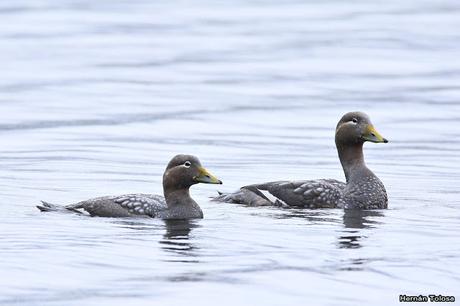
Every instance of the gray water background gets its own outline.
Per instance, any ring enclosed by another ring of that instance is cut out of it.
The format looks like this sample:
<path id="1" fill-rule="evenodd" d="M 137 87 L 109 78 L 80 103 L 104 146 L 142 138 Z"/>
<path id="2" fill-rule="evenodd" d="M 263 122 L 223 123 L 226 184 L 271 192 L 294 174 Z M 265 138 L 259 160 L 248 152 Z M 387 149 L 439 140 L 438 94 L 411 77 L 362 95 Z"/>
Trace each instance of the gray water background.
<path id="1" fill-rule="evenodd" d="M 7 0 L 0 2 L 0 267 L 0 305 L 397 305 L 399 294 L 443 294 L 460 296 L 460 127 L 460 1 L 177 1 L 50 1 Z M 391 141 L 387 144 L 365 144 L 366 161 L 386 185 L 390 199 L 389 210 L 355 213 L 338 210 L 282 210 L 275 208 L 253 208 L 209 202 L 217 190 L 232 191 L 245 184 L 284 179 L 343 178 L 333 141 L 334 128 L 342 113 L 353 110 L 367 111 L 379 131 Z M 224 182 L 224 186 L 198 185 L 191 192 L 204 211 L 205 219 L 186 222 L 97 218 L 39 212 L 34 206 L 42 199 L 57 203 L 70 203 L 96 196 L 139 192 L 161 193 L 161 177 L 167 161 L 178 152 L 198 155 L 204 165 Z"/>

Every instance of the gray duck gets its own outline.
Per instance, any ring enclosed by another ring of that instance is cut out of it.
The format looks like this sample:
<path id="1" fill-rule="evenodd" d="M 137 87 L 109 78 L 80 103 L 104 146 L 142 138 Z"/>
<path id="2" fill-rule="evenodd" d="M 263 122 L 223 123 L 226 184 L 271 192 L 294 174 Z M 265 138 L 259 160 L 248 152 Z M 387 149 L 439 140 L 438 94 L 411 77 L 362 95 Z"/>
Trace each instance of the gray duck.
<path id="1" fill-rule="evenodd" d="M 164 219 L 182 219 L 203 218 L 203 213 L 199 205 L 190 197 L 189 188 L 197 183 L 218 184 L 222 184 L 222 182 L 206 170 L 201 164 L 197 157 L 190 155 L 176 155 L 168 164 L 163 176 L 163 185 L 164 197 L 159 195 L 151 194 L 129 194 L 117 196 L 107 196 L 95 198 L 64 206 L 52 204 L 42 201 L 42 205 L 37 206 L 38 209 L 45 212 L 52 211 L 59 211 L 81 213 L 86 213 L 91 216 L 108 217 L 137 217 L 141 216 L 154 217 Z"/>
<path id="2" fill-rule="evenodd" d="M 370 118 L 363 112 L 349 112 L 342 117 L 338 123 L 335 132 L 335 141 L 340 161 L 346 178 L 346 183 L 333 179 L 325 179 L 298 181 L 278 181 L 245 186 L 236 192 L 227 194 L 221 193 L 214 199 L 215 201 L 244 204 L 252 206 L 270 206 L 316 208 L 374 209 L 387 209 L 388 199 L 384 185 L 380 180 L 365 164 L 363 152 L 363 146 L 364 142 L 383 143 L 389 142 L 379 134 L 372 124 Z"/>

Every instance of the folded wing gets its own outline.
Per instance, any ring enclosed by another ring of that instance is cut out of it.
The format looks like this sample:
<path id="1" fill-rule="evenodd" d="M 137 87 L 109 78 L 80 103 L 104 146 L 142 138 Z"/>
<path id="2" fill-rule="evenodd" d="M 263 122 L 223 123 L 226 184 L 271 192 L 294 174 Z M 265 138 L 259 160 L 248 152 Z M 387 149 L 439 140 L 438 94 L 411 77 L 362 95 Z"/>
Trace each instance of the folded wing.
<path id="1" fill-rule="evenodd" d="M 214 199 L 218 201 L 245 204 L 253 206 L 273 206 L 294 207 L 317 208 L 333 208 L 342 206 L 341 200 L 342 192 L 345 187 L 345 183 L 332 179 L 323 179 L 319 180 L 295 181 L 283 181 L 271 182 L 260 184 L 251 185 L 243 187 L 238 192 L 227 194 L 221 194 Z"/>
<path id="2" fill-rule="evenodd" d="M 147 216 L 154 217 L 163 211 L 167 208 L 165 200 L 162 196 L 146 194 L 127 194 L 129 195 L 101 197 L 92 199 L 66 206 L 67 209 L 72 210 L 83 210 L 87 212 L 92 216 L 109 217 L 130 217 L 138 215 L 141 216 Z"/>

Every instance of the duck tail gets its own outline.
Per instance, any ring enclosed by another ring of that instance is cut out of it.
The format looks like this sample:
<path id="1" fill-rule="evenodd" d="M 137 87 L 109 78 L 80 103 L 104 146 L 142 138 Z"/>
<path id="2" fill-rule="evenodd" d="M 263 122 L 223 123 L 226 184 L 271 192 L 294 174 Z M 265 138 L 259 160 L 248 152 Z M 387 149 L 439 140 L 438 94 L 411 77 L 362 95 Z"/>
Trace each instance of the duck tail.
<path id="1" fill-rule="evenodd" d="M 218 191 L 218 195 L 216 196 L 211 197 L 211 201 L 227 203 L 236 203 L 240 204 L 244 203 L 241 198 L 242 193 L 243 192 L 239 191 L 232 193 L 224 193 L 220 191 Z"/>
<path id="2" fill-rule="evenodd" d="M 232 193 L 226 193 L 218 192 L 218 196 L 212 197 L 211 201 L 227 203 L 244 204 L 251 206 L 281 206 L 278 200 L 273 202 L 265 195 L 259 190 L 257 186 L 253 185 L 249 185 L 251 186 L 246 186 L 241 188 L 237 191 Z"/>
<path id="3" fill-rule="evenodd" d="M 43 204 L 35 206 L 41 211 L 44 212 L 55 211 L 59 211 L 65 209 L 63 206 L 57 205 L 43 201 L 40 202 Z"/>
<path id="4" fill-rule="evenodd" d="M 229 195 L 220 191 L 217 191 L 218 195 L 216 196 L 211 196 L 211 201 L 222 202 L 226 202 L 225 199 L 226 195 L 227 196 Z"/>
<path id="5" fill-rule="evenodd" d="M 44 212 L 70 212 L 81 213 L 81 212 L 73 208 L 60 205 L 53 204 L 45 201 L 41 201 L 41 203 L 43 204 L 35 206 L 41 211 Z"/>

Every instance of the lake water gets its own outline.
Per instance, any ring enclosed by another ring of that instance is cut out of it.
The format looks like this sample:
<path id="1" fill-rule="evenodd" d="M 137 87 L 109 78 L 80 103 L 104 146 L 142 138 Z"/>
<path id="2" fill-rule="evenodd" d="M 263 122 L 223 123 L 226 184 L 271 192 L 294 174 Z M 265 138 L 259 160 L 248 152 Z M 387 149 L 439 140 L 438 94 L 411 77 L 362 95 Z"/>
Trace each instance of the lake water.
<path id="1" fill-rule="evenodd" d="M 389 0 L 385 1 L 178 1 L 5 0 L 0 3 L 0 58 L 2 65 L 0 80 L 0 305 L 330 305 L 398 305 L 399 294 L 439 294 L 460 296 L 460 1 Z M 334 145 L 334 126 L 343 113 L 353 110 L 366 111 L 389 144 L 365 144 L 366 163 L 385 183 L 389 196 L 389 210 L 365 212 L 263 208 L 254 208 L 208 201 L 218 190 L 232 191 L 243 185 L 273 180 L 328 178 L 344 179 Z M 177 153 L 196 154 L 210 171 L 224 181 L 224 186 L 196 185 L 191 192 L 206 214 L 203 220 L 173 222 L 85 217 L 71 214 L 41 213 L 34 207 L 41 199 L 57 203 L 70 203 L 96 196 L 139 192 L 160 194 L 162 173 L 168 160 Z"/>

